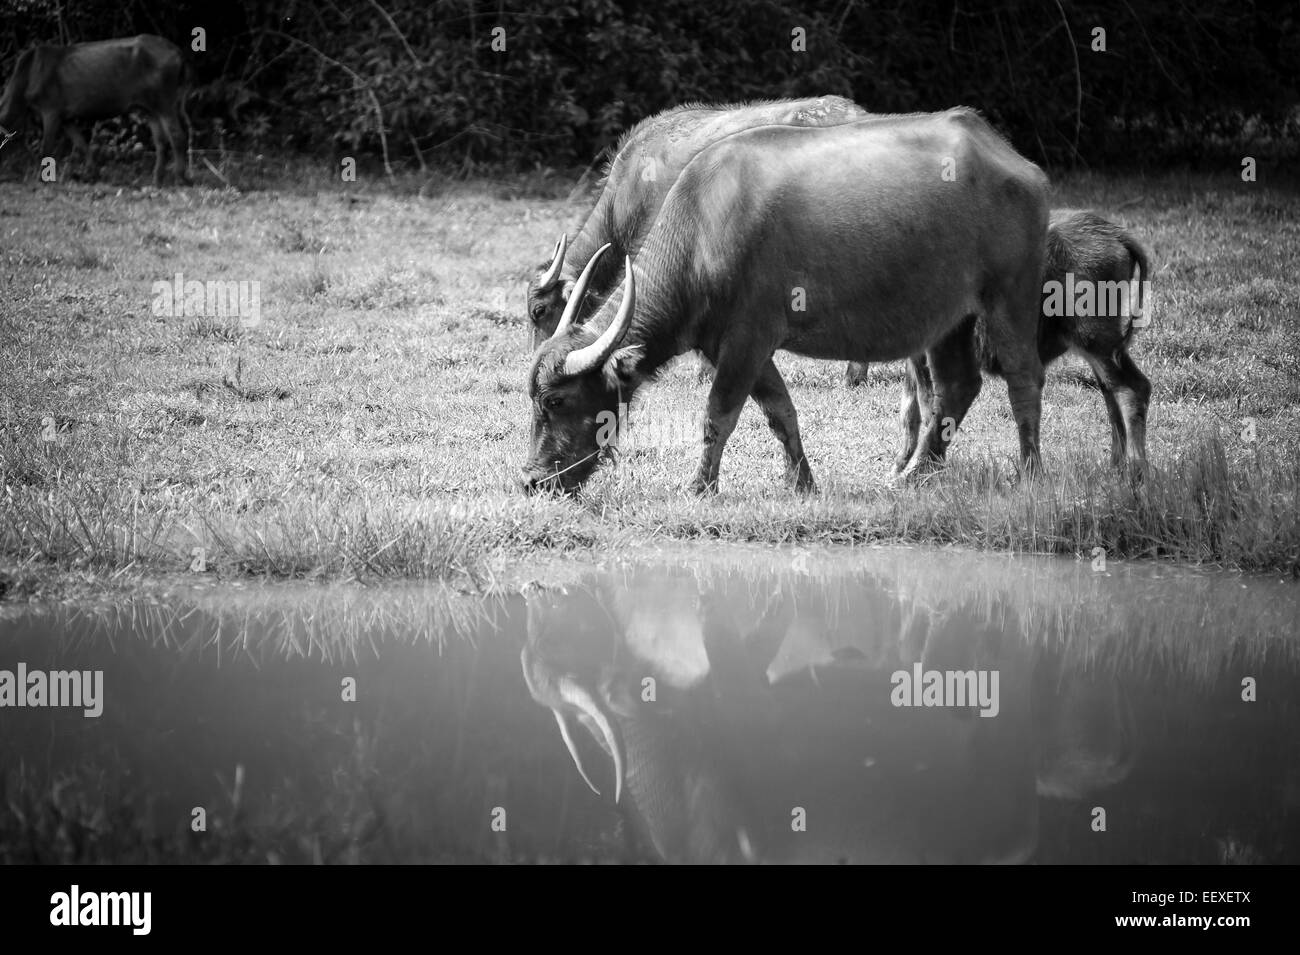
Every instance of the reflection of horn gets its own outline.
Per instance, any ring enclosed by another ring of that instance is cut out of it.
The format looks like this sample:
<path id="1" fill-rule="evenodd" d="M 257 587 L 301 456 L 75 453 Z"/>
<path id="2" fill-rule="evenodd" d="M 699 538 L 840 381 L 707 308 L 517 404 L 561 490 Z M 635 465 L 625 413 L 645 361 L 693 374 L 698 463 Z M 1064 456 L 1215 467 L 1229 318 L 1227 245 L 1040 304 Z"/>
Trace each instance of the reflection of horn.
<path id="1" fill-rule="evenodd" d="M 620 802 L 626 768 L 626 760 L 621 738 L 605 710 L 591 694 L 588 690 L 568 677 L 562 677 L 556 686 L 562 701 L 576 708 L 593 722 L 603 737 L 603 744 L 613 758 L 615 777 L 615 803 Z M 570 745 L 571 753 L 575 750 Z"/>
<path id="2" fill-rule="evenodd" d="M 597 796 L 601 795 L 600 791 L 591 780 L 582 762 L 579 752 L 572 735 L 571 726 L 571 717 L 563 711 L 557 708 L 553 712 L 564 742 L 582 779 Z"/>
<path id="3" fill-rule="evenodd" d="M 563 265 L 567 248 L 567 234 L 562 234 L 555 247 L 551 264 L 546 272 L 537 282 L 537 291 L 542 292 L 549 291 L 557 282 Z"/>
<path id="4" fill-rule="evenodd" d="M 521 652 L 521 664 L 526 685 L 533 699 L 551 709 L 559 727 L 563 741 L 584 781 L 598 796 L 601 792 L 593 783 L 583 763 L 572 732 L 573 709 L 576 713 L 613 759 L 615 776 L 615 803 L 620 802 L 626 770 L 626 758 L 622 739 L 606 707 L 570 675 L 554 676 L 539 663 L 530 638 Z"/>

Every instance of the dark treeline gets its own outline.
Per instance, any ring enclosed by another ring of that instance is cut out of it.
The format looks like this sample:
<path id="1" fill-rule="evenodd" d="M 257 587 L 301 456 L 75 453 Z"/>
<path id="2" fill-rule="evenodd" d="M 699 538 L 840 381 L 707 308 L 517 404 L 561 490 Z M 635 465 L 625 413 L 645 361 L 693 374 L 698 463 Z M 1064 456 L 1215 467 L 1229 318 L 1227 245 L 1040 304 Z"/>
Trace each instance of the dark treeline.
<path id="1" fill-rule="evenodd" d="M 72 42 L 149 32 L 169 37 L 186 51 L 197 88 L 190 102 L 197 147 L 389 156 L 392 165 L 585 165 L 635 121 L 666 107 L 692 100 L 723 101 L 828 93 L 847 95 L 874 112 L 929 110 L 963 103 L 981 108 L 1028 156 L 1055 166 L 1196 163 L 1251 152 L 1260 157 L 1294 155 L 1299 121 L 1300 6 L 1292 0 L 1060 0 L 837 0 L 799 5 L 756 0 L 573 0 L 567 3 L 460 0 L 0 0 L 0 71 L 7 77 L 17 51 L 35 42 Z M 206 50 L 193 50 L 193 28 L 204 29 Z"/>

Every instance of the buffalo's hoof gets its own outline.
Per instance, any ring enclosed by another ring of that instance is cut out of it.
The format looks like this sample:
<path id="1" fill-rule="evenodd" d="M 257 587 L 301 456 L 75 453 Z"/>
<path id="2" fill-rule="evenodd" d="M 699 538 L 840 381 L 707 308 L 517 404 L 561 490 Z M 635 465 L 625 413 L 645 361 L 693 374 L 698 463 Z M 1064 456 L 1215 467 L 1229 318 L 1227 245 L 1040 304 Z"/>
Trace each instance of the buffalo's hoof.
<path id="1" fill-rule="evenodd" d="M 1132 486 L 1136 488 L 1140 486 L 1145 482 L 1149 469 L 1149 465 L 1145 460 L 1137 459 L 1125 461 L 1120 466 L 1121 473 L 1126 474 Z"/>
<path id="2" fill-rule="evenodd" d="M 910 462 L 896 477 L 896 483 L 900 486 L 918 486 L 924 483 L 944 468 L 944 461 L 933 456 L 929 456 L 917 461 Z"/>
<path id="3" fill-rule="evenodd" d="M 815 493 L 816 489 L 814 480 L 810 470 L 805 468 L 797 471 L 786 471 L 786 483 L 798 493 L 803 494 L 810 494 Z"/>
<path id="4" fill-rule="evenodd" d="M 1039 459 L 1033 458 L 1023 460 L 1017 474 L 1016 482 L 1026 481 L 1033 484 L 1045 479 L 1046 473 Z"/>

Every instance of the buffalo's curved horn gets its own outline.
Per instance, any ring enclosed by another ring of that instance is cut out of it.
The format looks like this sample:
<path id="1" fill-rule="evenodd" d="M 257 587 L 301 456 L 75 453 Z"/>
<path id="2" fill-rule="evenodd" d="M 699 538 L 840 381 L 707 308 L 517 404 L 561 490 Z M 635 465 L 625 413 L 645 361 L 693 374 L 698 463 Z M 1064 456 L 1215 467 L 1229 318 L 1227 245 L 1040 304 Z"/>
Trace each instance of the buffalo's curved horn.
<path id="1" fill-rule="evenodd" d="M 537 291 L 542 292 L 549 291 L 558 281 L 567 249 L 567 233 L 563 233 L 556 244 L 551 263 L 546 271 L 537 283 Z"/>
<path id="2" fill-rule="evenodd" d="M 612 245 L 606 243 L 590 259 L 580 275 L 574 288 L 568 300 L 560 321 L 552 337 L 557 337 L 565 332 L 573 324 L 590 281 L 591 276 L 600 258 Z"/>
<path id="3" fill-rule="evenodd" d="M 622 301 L 616 317 L 595 342 L 569 353 L 566 357 L 563 370 L 566 375 L 573 376 L 584 374 L 602 365 L 618 345 L 630 325 L 635 309 L 635 283 L 631 257 L 625 258 L 625 287 Z"/>
<path id="4" fill-rule="evenodd" d="M 621 738 L 604 709 L 585 687 L 566 677 L 561 678 L 557 686 L 561 700 L 576 708 L 593 722 L 603 737 L 604 745 L 611 755 L 614 763 L 615 783 L 615 802 L 620 803 L 626 769 L 626 759 Z M 577 763 L 576 749 L 571 744 L 571 739 L 565 740 Z M 586 774 L 579 764 L 579 771 L 586 779 Z"/>

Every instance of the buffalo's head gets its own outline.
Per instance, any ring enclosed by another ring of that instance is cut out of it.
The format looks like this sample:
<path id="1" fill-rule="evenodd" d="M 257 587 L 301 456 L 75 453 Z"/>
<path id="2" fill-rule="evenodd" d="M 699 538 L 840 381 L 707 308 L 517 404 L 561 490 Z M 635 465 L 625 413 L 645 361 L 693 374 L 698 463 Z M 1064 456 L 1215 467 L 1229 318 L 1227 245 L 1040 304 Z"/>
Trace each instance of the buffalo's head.
<path id="1" fill-rule="evenodd" d="M 567 249 L 567 235 L 562 235 L 557 242 L 550 264 L 539 270 L 527 287 L 527 309 L 533 332 L 533 344 L 534 350 L 552 336 L 559 323 L 566 304 L 566 283 L 561 276 Z"/>
<path id="2" fill-rule="evenodd" d="M 620 403 L 629 401 L 636 386 L 636 365 L 642 354 L 640 346 L 619 347 L 631 323 L 635 306 L 635 284 L 631 259 L 627 257 L 624 289 L 617 312 L 599 334 L 575 321 L 594 268 L 609 246 L 604 246 L 592 258 L 577 281 L 554 333 L 537 348 L 529 374 L 528 386 L 533 418 L 530 454 L 520 480 L 525 491 L 548 490 L 576 491 L 613 447 L 618 435 Z M 608 304 L 596 312 L 603 316 L 611 310 Z"/>

